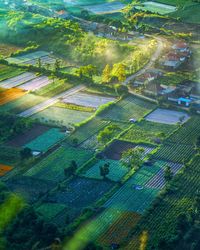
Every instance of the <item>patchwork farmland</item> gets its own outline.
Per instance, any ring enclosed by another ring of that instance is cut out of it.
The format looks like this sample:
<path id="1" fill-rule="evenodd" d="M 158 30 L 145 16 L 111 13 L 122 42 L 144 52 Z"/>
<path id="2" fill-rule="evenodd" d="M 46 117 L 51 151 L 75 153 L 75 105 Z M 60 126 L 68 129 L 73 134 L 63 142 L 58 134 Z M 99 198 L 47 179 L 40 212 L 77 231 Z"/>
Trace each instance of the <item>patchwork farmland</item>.
<path id="1" fill-rule="evenodd" d="M 200 186 L 200 100 L 198 51 L 199 47 L 199 26 L 190 22 L 198 23 L 200 4 L 191 0 L 160 0 L 150 1 L 112 0 L 59 0 L 53 1 L 30 0 L 32 2 L 7 0 L 0 3 L 0 191 L 0 248 L 9 250 L 46 249 L 86 250 L 90 249 L 161 250 L 199 250 Z"/>

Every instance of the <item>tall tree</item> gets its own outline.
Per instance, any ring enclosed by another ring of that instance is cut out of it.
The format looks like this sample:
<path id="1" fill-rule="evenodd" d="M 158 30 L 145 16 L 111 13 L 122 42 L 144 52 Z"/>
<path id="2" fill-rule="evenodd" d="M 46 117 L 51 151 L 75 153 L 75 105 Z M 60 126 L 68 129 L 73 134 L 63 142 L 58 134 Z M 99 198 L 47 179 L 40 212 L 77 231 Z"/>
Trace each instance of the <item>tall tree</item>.
<path id="1" fill-rule="evenodd" d="M 127 167 L 130 168 L 138 169 L 142 164 L 143 160 L 142 160 L 144 152 L 144 149 L 140 147 L 136 148 L 134 148 L 128 149 L 129 150 L 123 152 L 122 155 L 121 159 L 121 163 Z"/>
<path id="2" fill-rule="evenodd" d="M 105 83 L 109 83 L 111 79 L 111 74 L 112 70 L 109 64 L 107 64 L 104 69 L 102 73 L 102 82 Z"/>

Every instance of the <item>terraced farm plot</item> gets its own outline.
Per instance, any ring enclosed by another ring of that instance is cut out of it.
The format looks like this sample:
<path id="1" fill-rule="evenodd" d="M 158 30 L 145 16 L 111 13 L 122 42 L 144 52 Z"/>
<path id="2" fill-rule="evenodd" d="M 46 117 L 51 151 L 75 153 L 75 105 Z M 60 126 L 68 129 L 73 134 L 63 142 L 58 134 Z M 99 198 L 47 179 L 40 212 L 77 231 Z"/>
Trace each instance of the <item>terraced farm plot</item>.
<path id="1" fill-rule="evenodd" d="M 65 103 L 69 103 L 81 106 L 92 107 L 97 109 L 100 106 L 116 100 L 115 98 L 95 95 L 88 94 L 86 93 L 80 93 L 82 92 L 68 96 L 68 97 L 63 99 L 62 101 Z"/>
<path id="2" fill-rule="evenodd" d="M 50 129 L 33 140 L 27 144 L 24 145 L 24 147 L 28 147 L 29 148 L 33 151 L 45 152 L 51 148 L 54 145 L 63 139 L 64 139 L 65 135 L 64 133 L 59 130 L 61 129 L 56 128 L 52 128 Z"/>
<path id="3" fill-rule="evenodd" d="M 144 156 L 149 153 L 153 150 L 154 150 L 154 148 L 149 146 L 141 145 L 137 145 L 130 142 L 118 140 L 114 140 L 102 153 L 100 153 L 101 156 L 109 159 L 116 160 L 120 160 L 123 152 L 131 148 L 141 147 L 144 148 Z"/>
<path id="4" fill-rule="evenodd" d="M 3 176 L 13 169 L 13 167 L 7 165 L 1 164 L 0 165 L 0 177 Z"/>
<path id="5" fill-rule="evenodd" d="M 163 124 L 152 122 L 146 121 L 144 120 L 140 122 L 133 124 L 131 128 L 124 134 L 121 137 L 121 139 L 138 143 L 142 141 L 151 143 L 156 141 L 157 138 L 162 139 L 170 134 L 178 127 L 174 125 Z"/>
<path id="6" fill-rule="evenodd" d="M 14 100 L 19 98 L 25 95 L 26 93 L 26 92 L 16 88 L 12 88 L 2 92 L 0 92 L 0 105 L 2 105 Z"/>
<path id="7" fill-rule="evenodd" d="M 14 166 L 20 162 L 20 156 L 19 149 L 3 145 L 1 145 L 0 148 L 0 163 L 6 165 L 11 166 L 15 167 Z"/>
<path id="8" fill-rule="evenodd" d="M 16 136 L 12 139 L 5 144 L 12 147 L 21 147 L 27 144 L 35 139 L 46 132 L 50 129 L 50 127 L 37 124 L 36 123 L 33 127 L 28 130 L 24 131 L 24 133 Z"/>
<path id="9" fill-rule="evenodd" d="M 84 6 L 84 10 L 85 8 L 86 10 L 94 13 L 95 14 L 102 14 L 118 12 L 122 10 L 126 5 L 120 2 L 112 2 L 108 3 L 96 4 L 94 5 Z"/>
<path id="10" fill-rule="evenodd" d="M 105 165 L 103 164 L 107 163 L 110 164 L 109 169 L 109 173 L 106 177 L 111 180 L 114 181 L 120 181 L 124 175 L 128 172 L 128 168 L 127 168 L 120 163 L 119 161 L 109 160 L 101 160 L 98 162 L 88 170 L 87 171 L 83 176 L 88 177 L 86 178 L 103 179 L 103 178 L 100 174 L 100 167 Z"/>
<path id="11" fill-rule="evenodd" d="M 78 216 L 84 208 L 89 206 L 99 199 L 107 192 L 113 187 L 113 183 L 108 181 L 97 180 L 89 179 L 81 177 L 75 177 L 67 184 L 66 188 L 61 191 L 58 191 L 54 193 L 49 195 L 47 202 L 49 202 L 57 204 L 63 204 L 67 206 L 68 210 L 68 214 L 71 220 Z"/>
<path id="12" fill-rule="evenodd" d="M 92 116 L 94 114 L 91 112 L 86 112 L 73 110 L 62 108 L 54 107 L 50 107 L 32 116 L 33 119 L 37 119 L 44 123 L 45 123 L 53 125 L 55 124 L 60 125 L 79 124 L 78 123 L 82 122 Z"/>
<path id="13" fill-rule="evenodd" d="M 55 217 L 57 215 L 65 209 L 66 207 L 65 205 L 56 203 L 42 203 L 38 208 L 37 206 L 36 211 L 41 214 L 42 214 L 43 217 L 48 220 L 53 220 Z"/>
<path id="14" fill-rule="evenodd" d="M 146 187 L 162 189 L 165 186 L 166 182 L 164 176 L 164 169 L 168 166 L 170 167 L 173 174 L 175 175 L 183 166 L 182 164 L 170 162 L 162 161 L 156 161 L 153 167 L 157 167 L 161 169 L 145 184 Z"/>
<path id="15" fill-rule="evenodd" d="M 93 135 L 93 136 L 89 138 L 79 145 L 81 148 L 90 149 L 91 149 L 95 150 L 99 148 L 104 144 L 100 142 L 97 137 L 98 137 L 98 134 L 105 129 L 106 129 L 112 126 L 117 126 L 117 129 L 114 130 L 112 134 L 107 137 L 107 138 L 109 141 L 111 136 L 112 140 L 114 137 L 118 137 L 120 133 L 121 133 L 130 126 L 128 123 L 113 122 L 109 122 L 107 121 L 109 124 L 103 128 L 97 133 Z"/>
<path id="16" fill-rule="evenodd" d="M 190 165 L 186 168 L 181 176 L 177 179 L 172 180 L 175 187 L 173 195 L 170 193 L 166 194 L 162 200 L 158 204 L 148 215 L 144 217 L 139 227 L 140 229 L 135 232 L 128 245 L 126 249 L 138 249 L 139 245 L 137 239 L 141 234 L 143 230 L 147 230 L 149 235 L 149 242 L 148 246 L 150 247 L 157 245 L 161 238 L 165 237 L 169 239 L 173 237 L 176 231 L 177 225 L 177 219 L 178 215 L 183 214 L 190 209 L 194 203 L 195 198 L 200 186 L 200 157 L 198 154 L 193 160 Z"/>
<path id="17" fill-rule="evenodd" d="M 10 102 L 5 104 L 1 106 L 1 111 L 17 114 L 18 114 L 34 106 L 47 100 L 47 98 L 46 98 L 32 94 L 28 93 L 27 94 L 21 97 L 16 100 L 10 101 Z"/>
<path id="18" fill-rule="evenodd" d="M 22 69 L 21 69 L 9 66 L 0 64 L 0 81 L 2 81 L 16 76 L 24 72 L 23 71 Z"/>
<path id="19" fill-rule="evenodd" d="M 197 139 L 200 135 L 200 125 L 199 127 L 200 121 L 200 117 L 196 116 L 194 116 L 186 123 L 171 136 L 169 137 L 167 141 L 175 143 L 187 144 L 194 145 L 194 142 L 195 144 Z"/>
<path id="20" fill-rule="evenodd" d="M 145 11 L 149 11 L 153 13 L 157 13 L 163 15 L 171 13 L 176 11 L 178 9 L 174 6 L 166 4 L 158 3 L 152 1 L 148 1 L 146 2 L 145 2 L 140 5 L 135 7 L 138 10 Z"/>
<path id="21" fill-rule="evenodd" d="M 43 180 L 53 181 L 58 182 L 65 179 L 64 170 L 64 169 L 69 167 L 72 160 L 75 160 L 79 167 L 88 160 L 92 157 L 92 152 L 81 149 L 70 147 L 61 147 L 49 155 L 36 165 L 34 166 L 23 175 L 28 176 Z"/>
<path id="22" fill-rule="evenodd" d="M 149 207 L 157 195 L 159 191 L 158 189 L 150 188 L 143 187 L 142 189 L 138 190 L 134 188 L 133 184 L 130 179 L 129 181 L 122 186 L 103 206 L 103 207 L 108 208 L 113 208 L 125 211 L 135 212 L 141 214 Z"/>
<path id="23" fill-rule="evenodd" d="M 120 101 L 115 105 L 114 105 L 103 112 L 99 115 L 101 118 L 110 120 L 126 122 L 129 122 L 130 119 L 135 119 L 137 120 L 148 114 L 149 112 L 155 108 L 155 104 L 143 100 L 136 97 L 130 96 Z"/>
<path id="24" fill-rule="evenodd" d="M 42 181 L 37 179 L 25 176 L 19 176 L 21 177 L 16 177 L 12 179 L 7 180 L 6 183 L 6 184 L 10 190 L 21 196 L 28 202 L 33 203 L 37 201 L 40 196 L 40 195 L 44 194 L 49 190 L 55 186 L 55 183 L 48 181 L 42 180 Z"/>
<path id="25" fill-rule="evenodd" d="M 174 125 L 178 123 L 183 123 L 187 121 L 190 117 L 187 113 L 183 112 L 175 111 L 171 110 L 163 109 L 158 108 L 147 116 L 144 118 L 148 121 L 155 122 L 159 123 L 170 124 Z"/>
<path id="26" fill-rule="evenodd" d="M 156 159 L 169 161 L 177 163 L 181 163 L 189 161 L 195 153 L 194 146 L 192 145 L 178 144 L 168 143 L 164 143 L 160 148 L 153 156 Z"/>
<path id="27" fill-rule="evenodd" d="M 39 89 L 51 83 L 53 81 L 49 80 L 49 78 L 45 76 L 39 76 L 41 77 L 37 77 L 37 78 L 27 82 L 19 86 L 19 88 L 25 90 L 30 91 L 34 91 Z"/>
<path id="28" fill-rule="evenodd" d="M 129 212 L 121 212 L 109 227 L 99 238 L 97 241 L 102 245 L 109 247 L 110 247 L 112 243 L 120 244 L 128 235 L 130 232 L 139 221 L 141 217 L 142 216 L 136 213 L 132 212 L 127 211 Z"/>
<path id="29" fill-rule="evenodd" d="M 26 72 L 21 74 L 20 74 L 16 76 L 5 80 L 0 82 L 0 87 L 8 89 L 11 88 L 13 88 L 24 83 L 34 79 L 36 78 L 36 75 L 34 73 Z"/>
<path id="30" fill-rule="evenodd" d="M 39 58 L 44 57 L 49 55 L 49 52 L 43 51 L 37 51 L 35 52 L 27 53 L 27 54 L 19 56 L 11 57 L 7 58 L 7 60 L 9 63 L 24 64 L 31 61 L 31 60 L 35 60 Z"/>
<path id="31" fill-rule="evenodd" d="M 0 45 L 0 55 L 4 57 L 6 57 L 10 55 L 10 54 L 22 49 L 23 48 L 18 47 L 14 45 L 2 43 Z"/>
<path id="32" fill-rule="evenodd" d="M 82 143 L 91 137 L 95 134 L 97 133 L 107 125 L 110 123 L 107 121 L 102 120 L 97 118 L 95 118 L 90 121 L 76 130 L 70 137 L 68 137 L 66 141 L 70 144 L 73 144 L 74 139 L 78 140 L 78 144 L 80 144 Z"/>

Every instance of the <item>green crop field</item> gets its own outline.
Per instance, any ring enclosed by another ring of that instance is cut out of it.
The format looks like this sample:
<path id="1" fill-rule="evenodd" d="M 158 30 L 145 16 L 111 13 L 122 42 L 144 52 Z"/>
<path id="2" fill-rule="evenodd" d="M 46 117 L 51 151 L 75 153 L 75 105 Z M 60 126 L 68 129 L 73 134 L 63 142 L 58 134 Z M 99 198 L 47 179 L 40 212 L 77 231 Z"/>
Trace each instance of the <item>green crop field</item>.
<path id="1" fill-rule="evenodd" d="M 65 178 L 64 173 L 64 169 L 69 167 L 70 164 L 72 160 L 76 161 L 79 167 L 85 162 L 90 159 L 92 155 L 91 151 L 88 151 L 71 147 L 61 147 L 55 151 L 45 158 L 35 166 L 33 167 L 25 173 L 25 176 L 29 176 L 44 180 L 48 180 L 57 182 L 60 180 L 64 180 Z"/>
<path id="2" fill-rule="evenodd" d="M 52 128 L 32 141 L 25 145 L 23 146 L 29 148 L 33 151 L 36 151 L 45 152 L 55 144 L 64 139 L 65 135 L 63 132 L 60 132 L 60 129 L 56 128 Z"/>
<path id="3" fill-rule="evenodd" d="M 11 166 L 18 164 L 20 162 L 20 158 L 19 149 L 11 147 L 1 145 L 0 148 L 0 164 L 13 165 Z"/>
<path id="4" fill-rule="evenodd" d="M 134 234 L 133 238 L 130 238 L 130 242 L 128 245 L 127 249 L 138 249 L 139 240 L 137 240 L 143 230 L 147 231 L 149 236 L 148 245 L 148 249 L 151 249 L 151 246 L 157 245 L 161 238 L 169 239 L 175 237 L 176 224 L 176 220 L 179 214 L 184 213 L 184 214 L 191 209 L 194 199 L 196 192 L 200 187 L 200 156 L 196 156 L 191 163 L 179 177 L 174 179 L 173 183 L 176 188 L 173 192 L 173 194 L 171 193 L 166 194 L 162 200 L 160 201 L 158 205 L 154 207 L 148 215 L 144 217 L 139 225 L 140 230 L 137 230 Z"/>
<path id="5" fill-rule="evenodd" d="M 168 143 L 164 143 L 153 156 L 154 158 L 162 160 L 170 161 L 180 163 L 186 162 L 190 160 L 191 158 L 195 153 L 194 147 L 193 145 L 179 144 Z"/>
<path id="6" fill-rule="evenodd" d="M 122 135 L 121 139 L 124 139 L 133 142 L 137 143 L 142 142 L 154 142 L 156 138 L 163 139 L 172 133 L 177 127 L 178 126 L 173 125 L 163 124 L 152 122 L 147 121 L 143 120 L 143 121 L 133 124 L 129 130 L 124 134 Z"/>
<path id="7" fill-rule="evenodd" d="M 177 131 L 175 131 L 173 135 L 169 137 L 168 141 L 170 142 L 177 143 L 188 144 L 193 145 L 195 144 L 197 139 L 200 134 L 200 125 L 199 127 L 200 121 L 200 117 L 196 116 L 193 116 L 189 121 L 182 125 L 180 129 Z"/>
<path id="8" fill-rule="evenodd" d="M 66 208 L 66 206 L 62 204 L 54 203 L 43 203 L 38 207 L 37 207 L 36 211 L 40 213 L 40 214 L 44 216 L 44 218 L 48 220 L 52 220 L 52 219 Z"/>
<path id="9" fill-rule="evenodd" d="M 106 110 L 100 114 L 100 117 L 104 119 L 112 120 L 116 121 L 129 122 L 129 119 L 133 118 L 135 119 L 139 119 L 146 115 L 155 108 L 156 105 L 147 101 L 145 101 L 136 97 L 130 96 L 120 101 L 115 105 Z"/>
<path id="10" fill-rule="evenodd" d="M 67 109 L 63 108 L 55 107 L 50 107 L 32 116 L 33 119 L 36 119 L 44 123 L 54 125 L 62 125 L 77 124 L 86 120 L 92 116 L 94 114 L 91 112 L 86 112 L 74 110 Z"/>
<path id="11" fill-rule="evenodd" d="M 111 160 L 101 160 L 94 165 L 88 170 L 87 169 L 86 173 L 82 175 L 89 178 L 99 179 L 103 179 L 103 178 L 100 174 L 100 166 L 102 166 L 106 163 L 108 163 L 110 164 L 109 169 L 109 173 L 106 177 L 111 180 L 114 181 L 120 181 L 124 175 L 128 172 L 128 168 L 127 168 L 120 163 L 119 161 Z"/>
<path id="12" fill-rule="evenodd" d="M 3 65 L 0 64 L 0 81 L 2 81 L 8 79 L 12 77 L 14 77 L 24 72 L 23 71 L 22 69 L 21 69 L 9 66 Z"/>
<path id="13" fill-rule="evenodd" d="M 18 99 L 7 103 L 1 106 L 1 110 L 5 112 L 15 113 L 17 114 L 22 112 L 48 99 L 46 99 L 46 98 L 32 94 L 29 94 L 29 93 L 25 95 Z"/>
<path id="14" fill-rule="evenodd" d="M 66 139 L 67 142 L 71 144 L 73 144 L 73 140 L 76 139 L 78 140 L 78 145 L 86 140 L 91 137 L 106 126 L 106 125 L 110 122 L 106 121 L 96 118 L 95 118 L 90 121 L 76 130 L 71 136 Z"/>

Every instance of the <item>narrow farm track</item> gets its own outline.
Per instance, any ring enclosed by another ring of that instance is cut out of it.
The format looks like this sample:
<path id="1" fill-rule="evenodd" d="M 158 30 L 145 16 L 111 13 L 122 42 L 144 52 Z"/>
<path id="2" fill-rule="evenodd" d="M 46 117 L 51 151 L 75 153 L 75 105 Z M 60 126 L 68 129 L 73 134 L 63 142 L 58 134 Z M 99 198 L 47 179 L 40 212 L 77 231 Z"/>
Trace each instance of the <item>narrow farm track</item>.
<path id="1" fill-rule="evenodd" d="M 164 40 L 158 37 L 154 37 L 152 38 L 156 39 L 157 43 L 157 48 L 155 52 L 152 56 L 148 63 L 140 70 L 134 74 L 130 76 L 123 82 L 122 83 L 123 85 L 127 85 L 129 82 L 130 81 L 134 79 L 138 76 L 145 73 L 145 72 L 153 66 L 156 60 L 160 57 L 164 47 Z"/>
<path id="2" fill-rule="evenodd" d="M 66 97 L 70 95 L 80 91 L 86 88 L 84 85 L 80 85 L 78 86 L 77 86 L 60 94 L 53 97 L 27 110 L 26 110 L 19 114 L 19 116 L 24 117 L 29 117 L 41 111 L 58 102 L 59 100 L 59 98 Z"/>

